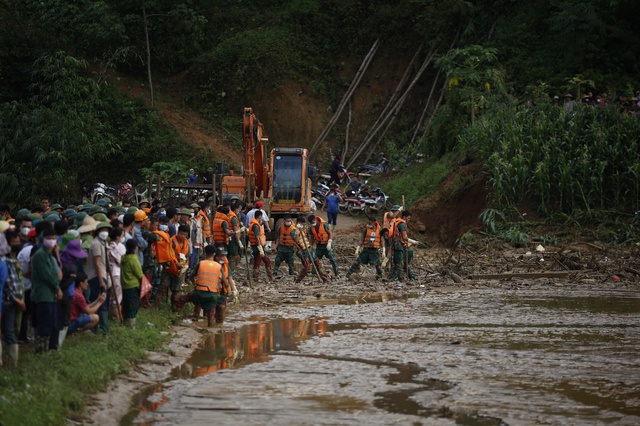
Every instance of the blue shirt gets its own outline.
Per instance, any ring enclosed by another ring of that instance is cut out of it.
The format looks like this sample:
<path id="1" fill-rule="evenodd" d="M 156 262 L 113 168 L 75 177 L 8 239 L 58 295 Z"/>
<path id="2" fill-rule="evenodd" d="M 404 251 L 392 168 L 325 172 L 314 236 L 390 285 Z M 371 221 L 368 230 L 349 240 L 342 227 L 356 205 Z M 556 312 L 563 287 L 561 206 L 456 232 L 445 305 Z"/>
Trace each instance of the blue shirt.
<path id="1" fill-rule="evenodd" d="M 332 213 L 338 213 L 338 206 L 340 199 L 340 197 L 336 195 L 332 195 L 334 196 L 327 196 L 326 198 L 327 208 L 327 212 Z"/>
<path id="2" fill-rule="evenodd" d="M 140 261 L 141 266 L 144 265 L 144 257 L 143 250 L 147 248 L 148 246 L 148 242 L 143 238 L 141 229 L 136 223 L 134 226 L 134 237 L 136 241 L 138 244 L 138 257 Z"/>

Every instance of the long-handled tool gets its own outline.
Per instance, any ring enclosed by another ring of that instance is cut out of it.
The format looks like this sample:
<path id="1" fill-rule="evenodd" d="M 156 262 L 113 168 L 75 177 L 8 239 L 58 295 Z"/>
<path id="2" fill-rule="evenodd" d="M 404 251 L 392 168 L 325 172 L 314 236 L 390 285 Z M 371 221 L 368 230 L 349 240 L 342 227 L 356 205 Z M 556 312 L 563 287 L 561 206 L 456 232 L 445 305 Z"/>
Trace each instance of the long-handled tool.
<path id="1" fill-rule="evenodd" d="M 253 288 L 252 271 L 249 265 L 248 253 L 248 249 L 250 246 L 250 244 L 247 244 L 244 249 L 244 254 L 246 266 L 247 273 L 249 284 L 249 288 Z M 245 242 L 248 240 L 244 237 L 246 236 L 246 231 L 242 233 L 242 237 Z"/>

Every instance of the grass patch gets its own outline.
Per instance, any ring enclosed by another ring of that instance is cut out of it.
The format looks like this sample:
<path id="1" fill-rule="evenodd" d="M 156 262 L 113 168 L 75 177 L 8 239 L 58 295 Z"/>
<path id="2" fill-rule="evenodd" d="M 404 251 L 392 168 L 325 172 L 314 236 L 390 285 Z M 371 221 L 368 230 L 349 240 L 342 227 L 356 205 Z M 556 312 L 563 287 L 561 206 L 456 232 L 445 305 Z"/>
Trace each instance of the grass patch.
<path id="1" fill-rule="evenodd" d="M 33 353 L 33 347 L 21 347 L 22 353 L 17 368 L 10 369 L 5 367 L 0 375 L 0 420 L 3 425 L 63 425 L 70 412 L 83 412 L 88 395 L 105 389 L 107 383 L 116 376 L 127 371 L 131 362 L 139 361 L 145 357 L 146 351 L 159 349 L 171 338 L 170 327 L 174 315 L 167 310 L 147 309 L 140 311 L 137 319 L 138 327 L 134 330 L 118 326 L 112 322 L 109 336 L 94 335 L 91 331 L 67 338 L 60 351 L 37 355 Z"/>
<path id="2" fill-rule="evenodd" d="M 386 194 L 390 196 L 394 203 L 400 204 L 404 194 L 406 208 L 409 208 L 421 199 L 431 196 L 437 189 L 439 185 L 452 171 L 453 159 L 453 155 L 446 155 L 438 160 L 415 164 L 395 174 L 387 183 L 383 184 L 383 189 Z"/>

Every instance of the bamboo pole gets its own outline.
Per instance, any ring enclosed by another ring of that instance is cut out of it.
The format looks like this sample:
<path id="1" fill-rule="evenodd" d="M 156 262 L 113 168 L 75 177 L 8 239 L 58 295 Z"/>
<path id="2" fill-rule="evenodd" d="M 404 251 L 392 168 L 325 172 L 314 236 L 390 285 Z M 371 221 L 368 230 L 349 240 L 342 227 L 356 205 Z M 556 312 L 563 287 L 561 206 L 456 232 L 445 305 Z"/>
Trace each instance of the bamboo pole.
<path id="1" fill-rule="evenodd" d="M 351 100 L 349 102 L 349 113 L 348 120 L 346 128 L 345 141 L 345 145 L 342 152 L 342 157 L 341 157 L 343 162 L 346 161 L 346 157 L 348 150 L 349 135 L 349 131 L 352 119 L 352 115 Z"/>
<path id="2" fill-rule="evenodd" d="M 346 168 L 348 168 L 354 163 L 358 156 L 362 154 L 367 147 L 371 142 L 376 133 L 384 126 L 388 124 L 387 121 L 396 116 L 410 92 L 420 78 L 427 67 L 431 62 L 436 52 L 432 49 L 428 56 L 425 59 L 413 80 L 412 81 L 409 86 L 388 113 L 387 115 L 372 133 L 369 139 L 364 141 L 356 152 Z"/>
<path id="3" fill-rule="evenodd" d="M 309 153 L 309 157 L 311 157 L 319 145 L 325 140 L 333 126 L 337 121 L 346 105 L 355 91 L 372 60 L 379 46 L 379 39 L 377 39 L 364 59 L 349 88 L 348 89 L 330 121 L 325 127 L 314 143 Z"/>

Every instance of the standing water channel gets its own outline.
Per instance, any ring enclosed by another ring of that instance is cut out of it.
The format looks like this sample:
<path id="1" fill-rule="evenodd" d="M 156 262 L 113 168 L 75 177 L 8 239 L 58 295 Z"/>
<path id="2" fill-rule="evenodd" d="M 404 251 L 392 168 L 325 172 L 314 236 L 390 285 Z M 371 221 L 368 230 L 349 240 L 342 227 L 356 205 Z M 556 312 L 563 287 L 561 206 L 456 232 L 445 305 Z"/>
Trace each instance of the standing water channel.
<path id="1" fill-rule="evenodd" d="M 134 398 L 131 412 L 122 420 L 122 424 L 257 424 L 307 425 L 340 424 L 484 425 L 593 424 L 640 425 L 640 293 L 631 291 L 546 289 L 536 290 L 478 290 L 432 291 L 413 298 L 377 303 L 312 306 L 255 312 L 248 318 L 231 317 L 222 330 L 206 336 L 203 343 L 183 365 L 175 369 L 170 380 L 144 390 Z"/>

